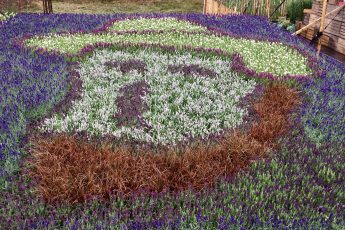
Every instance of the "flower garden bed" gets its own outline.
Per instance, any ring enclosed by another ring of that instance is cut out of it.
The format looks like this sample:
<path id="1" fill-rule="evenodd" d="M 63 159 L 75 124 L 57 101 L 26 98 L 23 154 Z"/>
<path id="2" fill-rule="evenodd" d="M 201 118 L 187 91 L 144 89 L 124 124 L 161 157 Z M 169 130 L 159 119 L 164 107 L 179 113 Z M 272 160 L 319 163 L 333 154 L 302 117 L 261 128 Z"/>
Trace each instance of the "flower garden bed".
<path id="1" fill-rule="evenodd" d="M 342 178 L 344 174 L 344 81 L 345 67 L 325 55 L 316 60 L 315 52 L 309 45 L 274 26 L 261 17 L 243 16 L 209 17 L 197 14 L 140 15 L 50 15 L 20 14 L 0 25 L 3 32 L 0 45 L 1 87 L 1 190 L 0 227 L 12 226 L 22 228 L 55 228 L 59 227 L 88 229 L 109 227 L 130 229 L 167 228 L 219 228 L 324 228 L 344 226 L 344 198 Z"/>

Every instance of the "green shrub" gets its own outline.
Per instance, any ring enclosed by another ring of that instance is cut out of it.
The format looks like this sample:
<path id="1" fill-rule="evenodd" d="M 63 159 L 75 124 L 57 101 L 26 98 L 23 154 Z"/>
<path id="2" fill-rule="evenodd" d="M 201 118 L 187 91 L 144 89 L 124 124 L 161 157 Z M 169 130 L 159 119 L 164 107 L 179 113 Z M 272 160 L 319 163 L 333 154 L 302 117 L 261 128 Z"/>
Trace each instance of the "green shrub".
<path id="1" fill-rule="evenodd" d="M 298 20 L 303 20 L 303 10 L 306 9 L 310 9 L 312 6 L 312 0 L 292 0 L 288 6 L 288 17 L 289 17 L 291 22 L 294 23 Z"/>

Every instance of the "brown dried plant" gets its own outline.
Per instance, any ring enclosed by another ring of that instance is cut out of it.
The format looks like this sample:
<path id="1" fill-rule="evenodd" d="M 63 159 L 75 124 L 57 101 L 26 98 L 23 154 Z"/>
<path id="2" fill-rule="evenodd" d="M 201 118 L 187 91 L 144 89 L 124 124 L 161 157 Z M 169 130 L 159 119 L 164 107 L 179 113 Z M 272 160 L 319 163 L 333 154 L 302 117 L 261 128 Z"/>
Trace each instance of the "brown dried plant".
<path id="1" fill-rule="evenodd" d="M 301 104 L 301 99 L 298 91 L 292 89 L 285 85 L 281 84 L 271 84 L 266 90 L 263 96 L 260 101 L 254 104 L 254 109 L 259 116 L 259 122 L 253 124 L 249 133 L 249 136 L 262 143 L 268 143 L 273 142 L 275 138 L 281 135 L 288 130 L 289 126 L 289 113 L 292 109 Z"/>
<path id="2" fill-rule="evenodd" d="M 134 155 L 129 148 L 123 147 L 114 148 L 106 147 L 101 148 L 91 144 L 83 142 L 72 136 L 62 134 L 52 138 L 41 138 L 33 142 L 30 174 L 38 180 L 38 190 L 43 198 L 48 202 L 53 203 L 65 202 L 70 203 L 82 202 L 94 196 L 109 199 L 110 193 L 128 195 L 142 190 L 160 192 L 164 190 L 173 191 L 179 191 L 190 187 L 197 190 L 203 189 L 206 185 L 211 186 L 220 178 L 231 175 L 244 168 L 254 159 L 262 158 L 269 149 L 267 143 L 271 143 L 276 137 L 284 132 L 288 126 L 288 112 L 300 102 L 297 92 L 282 85 L 270 85 L 266 90 L 262 98 L 254 106 L 260 118 L 258 123 L 253 124 L 249 134 L 245 134 L 238 131 L 229 134 L 216 144 L 208 145 L 199 145 L 192 147 L 186 147 L 181 154 L 171 150 L 159 153 L 147 153 Z"/>

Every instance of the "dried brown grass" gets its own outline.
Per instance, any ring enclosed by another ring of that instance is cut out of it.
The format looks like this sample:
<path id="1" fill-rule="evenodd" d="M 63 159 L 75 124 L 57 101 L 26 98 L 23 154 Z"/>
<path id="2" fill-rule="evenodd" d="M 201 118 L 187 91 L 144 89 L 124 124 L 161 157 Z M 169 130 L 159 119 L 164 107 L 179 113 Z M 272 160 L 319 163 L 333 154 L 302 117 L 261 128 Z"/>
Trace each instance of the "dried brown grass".
<path id="1" fill-rule="evenodd" d="M 265 151 L 264 146 L 247 140 L 242 134 L 231 137 L 218 145 L 211 147 L 200 146 L 187 149 L 181 156 L 171 152 L 156 154 L 151 153 L 135 156 L 126 149 L 116 149 L 106 148 L 100 149 L 90 144 L 78 142 L 75 138 L 65 135 L 61 135 L 51 140 L 42 139 L 36 142 L 32 149 L 34 168 L 32 172 L 39 180 L 39 190 L 42 196 L 49 202 L 67 201 L 71 203 L 83 201 L 92 196 L 101 196 L 105 198 L 112 192 L 127 195 L 134 191 L 142 190 L 159 192 L 164 190 L 175 191 L 181 190 L 191 187 L 195 189 L 201 189 L 206 185 L 211 185 L 219 178 L 233 173 L 246 166 L 253 155 Z"/>
<path id="2" fill-rule="evenodd" d="M 260 118 L 258 123 L 253 124 L 248 135 L 261 143 L 268 143 L 273 142 L 275 138 L 285 133 L 288 129 L 290 124 L 289 121 L 289 112 L 296 106 L 301 104 L 301 99 L 298 91 L 292 89 L 285 85 L 281 84 L 277 84 L 273 85 L 270 85 L 266 90 L 261 100 L 254 104 L 254 109 Z"/>
<path id="3" fill-rule="evenodd" d="M 52 139 L 42 138 L 33 142 L 30 175 L 36 178 L 38 182 L 38 190 L 43 198 L 50 203 L 66 202 L 71 203 L 82 202 L 94 196 L 110 199 L 110 193 L 127 195 L 141 190 L 159 192 L 164 190 L 179 191 L 190 187 L 197 190 L 203 189 L 206 185 L 211 186 L 220 178 L 231 175 L 245 167 L 253 160 L 264 156 L 268 149 L 267 144 L 273 141 L 277 134 L 281 134 L 288 126 L 288 113 L 298 102 L 298 93 L 284 86 L 269 86 L 262 99 L 254 105 L 255 109 L 260 116 L 260 122 L 254 125 L 248 135 L 237 131 L 233 132 L 214 145 L 200 145 L 183 149 L 183 154 L 179 154 L 173 150 L 157 153 L 146 152 L 145 154 L 134 155 L 128 148 L 124 147 L 113 148 L 107 147 L 100 148 L 89 143 L 82 142 L 73 137 L 62 134 Z"/>

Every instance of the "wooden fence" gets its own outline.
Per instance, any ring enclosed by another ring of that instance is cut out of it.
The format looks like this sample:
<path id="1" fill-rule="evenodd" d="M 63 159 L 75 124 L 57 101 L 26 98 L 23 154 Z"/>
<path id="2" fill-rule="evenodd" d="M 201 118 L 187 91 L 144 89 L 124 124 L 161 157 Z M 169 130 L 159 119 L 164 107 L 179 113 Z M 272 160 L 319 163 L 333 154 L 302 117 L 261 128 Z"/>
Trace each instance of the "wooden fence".
<path id="1" fill-rule="evenodd" d="M 241 13 L 245 13 L 255 15 L 259 15 L 268 16 L 280 5 L 279 9 L 276 12 L 276 16 L 278 17 L 287 15 L 288 7 L 289 3 L 293 0 L 247 0 L 204 0 L 204 14 L 218 14 L 222 15 L 223 14 L 236 13 L 240 14 Z"/>
<path id="2" fill-rule="evenodd" d="M 203 13 L 206 14 L 220 15 L 224 15 L 232 13 L 234 13 L 236 12 L 232 10 L 221 3 L 220 1 L 216 0 L 204 0 L 204 6 Z"/>
<path id="3" fill-rule="evenodd" d="M 326 28 L 324 32 L 321 40 L 321 44 L 337 51 L 345 55 L 345 8 L 339 11 L 339 12 L 329 16 L 325 20 L 325 24 Z M 304 21 L 298 27 L 302 27 L 316 20 L 321 17 L 322 11 L 322 2 L 315 0 L 313 2 L 313 6 L 311 10 L 305 10 Z M 312 41 L 312 39 L 320 27 L 319 23 L 314 26 L 301 33 L 302 36 Z M 335 0 L 330 0 L 327 5 L 327 13 L 332 11 L 339 7 L 339 1 Z"/>

